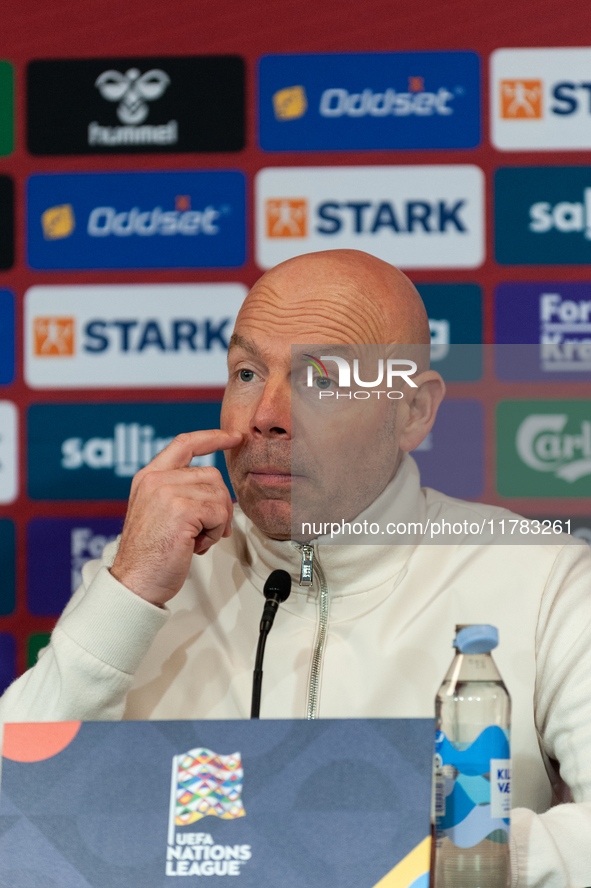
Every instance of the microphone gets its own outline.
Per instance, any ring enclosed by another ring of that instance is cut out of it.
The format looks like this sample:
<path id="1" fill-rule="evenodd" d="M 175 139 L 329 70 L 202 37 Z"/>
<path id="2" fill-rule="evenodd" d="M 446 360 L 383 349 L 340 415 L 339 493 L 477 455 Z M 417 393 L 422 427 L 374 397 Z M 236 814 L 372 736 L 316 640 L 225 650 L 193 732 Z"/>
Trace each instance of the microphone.
<path id="1" fill-rule="evenodd" d="M 251 709 L 251 718 L 259 718 L 263 674 L 262 667 L 266 641 L 272 626 L 280 603 L 284 602 L 289 597 L 291 590 L 291 577 L 287 571 L 278 568 L 269 575 L 264 587 L 264 593 L 266 600 L 260 625 L 260 631 L 256 654 L 253 676 L 253 683 Z"/>

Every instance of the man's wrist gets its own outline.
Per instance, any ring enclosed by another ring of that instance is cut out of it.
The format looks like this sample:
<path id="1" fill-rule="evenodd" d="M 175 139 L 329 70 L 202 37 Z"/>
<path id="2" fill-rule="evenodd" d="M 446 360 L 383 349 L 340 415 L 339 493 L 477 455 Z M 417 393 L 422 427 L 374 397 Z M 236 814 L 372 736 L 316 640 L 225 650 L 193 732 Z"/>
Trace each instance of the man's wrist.
<path id="1" fill-rule="evenodd" d="M 146 588 L 145 583 L 143 578 L 136 576 L 129 572 L 119 573 L 114 565 L 108 570 L 117 581 L 131 592 L 149 603 L 160 609 L 164 609 L 165 604 L 162 600 L 162 595 Z"/>

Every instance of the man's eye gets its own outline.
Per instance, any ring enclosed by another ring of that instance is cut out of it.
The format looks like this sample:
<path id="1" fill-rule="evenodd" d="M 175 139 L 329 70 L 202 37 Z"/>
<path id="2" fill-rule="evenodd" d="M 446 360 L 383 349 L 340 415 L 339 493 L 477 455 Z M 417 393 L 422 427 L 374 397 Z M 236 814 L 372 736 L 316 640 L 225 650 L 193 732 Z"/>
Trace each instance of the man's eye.
<path id="1" fill-rule="evenodd" d="M 317 388 L 325 390 L 329 388 L 331 384 L 331 379 L 324 377 L 317 377 L 315 381 Z"/>
<path id="2" fill-rule="evenodd" d="M 249 382 L 253 380 L 255 375 L 253 370 L 242 369 L 244 370 L 240 370 L 239 375 L 240 380 L 244 382 Z"/>

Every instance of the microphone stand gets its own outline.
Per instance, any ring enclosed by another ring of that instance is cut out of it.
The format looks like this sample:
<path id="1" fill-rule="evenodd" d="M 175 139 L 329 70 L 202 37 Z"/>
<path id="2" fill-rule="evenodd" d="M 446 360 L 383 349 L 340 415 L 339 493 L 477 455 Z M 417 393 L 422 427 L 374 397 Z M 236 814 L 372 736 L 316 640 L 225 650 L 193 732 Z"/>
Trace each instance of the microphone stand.
<path id="1" fill-rule="evenodd" d="M 274 570 L 265 583 L 264 592 L 266 600 L 260 625 L 260 631 L 254 666 L 251 709 L 251 719 L 260 718 L 260 708 L 263 673 L 263 660 L 267 638 L 272 626 L 280 603 L 286 600 L 291 590 L 291 577 L 285 570 Z"/>

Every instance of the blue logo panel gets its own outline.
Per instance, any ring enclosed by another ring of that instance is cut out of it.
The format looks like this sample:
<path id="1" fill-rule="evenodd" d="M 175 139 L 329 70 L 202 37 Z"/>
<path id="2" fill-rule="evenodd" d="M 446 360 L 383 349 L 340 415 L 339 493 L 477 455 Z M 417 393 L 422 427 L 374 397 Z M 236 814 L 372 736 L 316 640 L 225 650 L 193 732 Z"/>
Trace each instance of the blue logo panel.
<path id="1" fill-rule="evenodd" d="M 15 527 L 12 521 L 8 519 L 0 519 L 0 615 L 4 616 L 10 614 L 14 611 L 16 590 L 15 577 Z"/>
<path id="2" fill-rule="evenodd" d="M 28 413 L 28 462 L 29 496 L 34 499 L 75 500 L 106 499 L 127 499 L 131 481 L 134 474 L 145 465 L 180 432 L 219 428 L 221 402 L 173 403 L 32 404 Z M 216 453 L 210 457 L 196 458 L 193 464 L 216 465 L 229 485 L 223 453 Z"/>
<path id="3" fill-rule="evenodd" d="M 13 382 L 15 367 L 15 331 L 14 294 L 9 289 L 0 289 L 0 385 L 7 385 Z"/>
<path id="4" fill-rule="evenodd" d="M 245 178 L 240 171 L 214 171 L 176 172 L 69 174 L 32 175 L 28 183 L 28 261 L 31 268 L 44 270 L 59 269 L 186 268 L 237 267 L 245 262 Z"/>
<path id="5" fill-rule="evenodd" d="M 441 373 L 446 381 L 466 381 L 479 379 L 482 374 L 482 350 L 480 346 L 482 339 L 482 292 L 480 286 L 473 284 L 416 284 L 428 313 L 431 335 L 431 367 Z"/>
<path id="6" fill-rule="evenodd" d="M 478 54 L 469 51 L 449 52 L 427 52 L 266 55 L 259 62 L 259 135 L 261 148 L 271 151 L 307 150 L 448 149 L 477 147 L 480 140 L 480 64 Z"/>
<path id="7" fill-rule="evenodd" d="M 8 633 L 0 633 L 0 694 L 16 679 L 16 644 L 14 636 Z"/>
<path id="8" fill-rule="evenodd" d="M 37 518 L 30 521 L 27 530 L 27 602 L 29 613 L 38 616 L 58 616 L 62 612 L 70 597 L 82 582 L 81 569 L 86 561 L 101 557 L 104 546 L 116 538 L 122 529 L 123 519 L 109 518 Z"/>
<path id="9" fill-rule="evenodd" d="M 484 485 L 484 443 L 483 434 L 484 428 L 483 405 L 479 401 L 445 399 L 440 407 L 434 427 L 427 437 L 412 454 L 418 465 L 421 475 L 421 485 L 433 488 L 450 496 L 468 499 L 477 499 L 482 493 Z"/>
<path id="10" fill-rule="evenodd" d="M 591 166 L 574 167 L 553 167 L 505 168 L 498 170 L 495 176 L 495 249 L 497 261 L 502 264 L 531 264 L 535 265 L 562 264 L 591 264 Z"/>
<path id="11" fill-rule="evenodd" d="M 591 380 L 591 282 L 550 282 L 510 282 L 500 284 L 495 291 L 496 342 L 496 363 L 498 377 L 509 380 L 534 380 L 570 382 Z M 522 343 L 521 347 L 512 343 Z"/>

